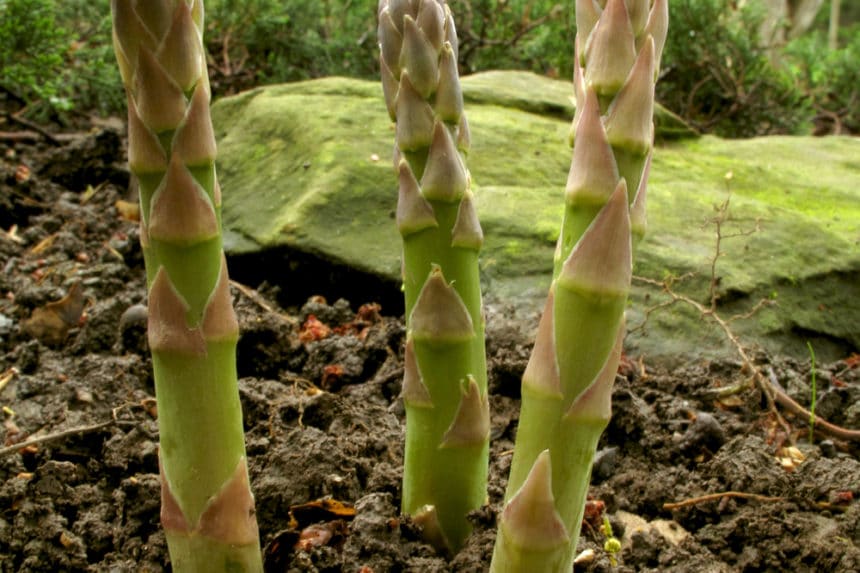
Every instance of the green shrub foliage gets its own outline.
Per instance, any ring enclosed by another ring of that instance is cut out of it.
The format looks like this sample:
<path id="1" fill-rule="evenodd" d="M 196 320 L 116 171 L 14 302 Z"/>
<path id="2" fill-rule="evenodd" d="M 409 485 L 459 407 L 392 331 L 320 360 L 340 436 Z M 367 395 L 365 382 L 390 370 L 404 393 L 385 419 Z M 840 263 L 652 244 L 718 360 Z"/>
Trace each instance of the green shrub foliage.
<path id="1" fill-rule="evenodd" d="M 785 67 L 771 61 L 756 32 L 764 16 L 762 3 L 746 3 L 737 9 L 731 0 L 672 0 L 670 8 L 670 33 L 663 57 L 663 72 L 657 85 L 658 100 L 700 130 L 728 137 L 748 137 L 756 135 L 797 133 L 808 129 L 812 114 L 809 102 L 789 71 Z"/>
<path id="2" fill-rule="evenodd" d="M 663 55 L 657 100 L 701 131 L 730 137 L 809 132 L 813 122 L 818 133 L 858 133 L 860 126 L 860 32 L 857 8 L 843 2 L 840 50 L 826 50 L 827 2 L 820 10 L 812 31 L 784 46 L 763 46 L 757 32 L 764 16 L 764 2 L 738 2 L 734 0 L 671 0 L 669 40 Z M 378 0 L 207 0 L 205 39 L 209 53 L 210 75 L 215 97 L 259 85 L 336 75 L 375 79 L 379 77 L 376 20 Z M 0 92 L 26 106 L 28 115 L 60 115 L 71 109 L 119 114 L 125 105 L 111 50 L 109 0 L 0 0 Z M 571 54 L 575 28 L 574 3 L 554 0 L 448 0 L 458 24 L 460 74 L 493 69 L 524 69 L 568 80 L 572 75 Z"/>
<path id="3" fill-rule="evenodd" d="M 54 2 L 44 0 L 0 0 L 0 86 L 15 97 L 26 102 L 57 97 L 60 90 L 56 77 L 62 69 L 65 54 L 70 42 L 70 34 L 56 24 Z"/>
<path id="4" fill-rule="evenodd" d="M 124 103 L 121 86 L 112 51 L 111 40 L 109 0 L 55 2 L 51 0 L 0 0 L 0 86 L 7 95 L 27 108 L 28 115 L 38 116 L 55 115 L 75 109 L 107 113 L 120 111 Z"/>
<path id="5" fill-rule="evenodd" d="M 828 50 L 825 32 L 821 31 L 799 38 L 789 44 L 786 49 L 787 60 L 793 64 L 796 76 L 805 92 L 809 94 L 816 113 L 815 121 L 817 133 L 843 133 L 860 134 L 860 23 L 843 30 L 840 36 L 839 48 L 834 51 Z"/>
<path id="6" fill-rule="evenodd" d="M 219 84 L 229 84 L 224 91 L 233 91 L 260 84 L 293 81 L 325 76 L 342 75 L 374 79 L 378 77 L 376 23 L 377 0 L 210 0 L 207 4 L 206 44 L 210 55 L 212 83 L 218 93 Z"/>
<path id="7" fill-rule="evenodd" d="M 464 73 L 490 69 L 526 69 L 556 77 L 570 78 L 572 74 L 571 50 L 576 31 L 575 22 L 574 2 L 561 2 L 549 0 L 461 0 L 448 2 L 458 24 L 459 50 L 459 63 Z"/>

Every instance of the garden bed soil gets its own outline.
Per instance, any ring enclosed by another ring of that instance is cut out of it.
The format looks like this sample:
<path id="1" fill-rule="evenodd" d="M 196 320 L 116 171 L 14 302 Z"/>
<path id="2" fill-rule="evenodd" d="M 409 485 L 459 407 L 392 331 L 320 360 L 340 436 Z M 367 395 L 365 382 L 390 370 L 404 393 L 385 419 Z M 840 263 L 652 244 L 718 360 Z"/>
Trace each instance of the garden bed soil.
<path id="1" fill-rule="evenodd" d="M 0 143 L 0 398 L 3 454 L 0 458 L 0 573 L 170 571 L 165 539 L 159 527 L 158 432 L 150 358 L 146 346 L 144 272 L 120 126 L 108 123 L 55 144 L 43 140 Z M 489 504 L 472 515 L 475 529 L 464 550 L 449 560 L 421 541 L 419 528 L 399 513 L 404 413 L 400 395 L 404 322 L 369 300 L 291 301 L 289 284 L 244 284 L 234 273 L 233 293 L 242 332 L 238 347 L 238 365 L 250 470 L 268 572 L 484 572 L 488 567 L 516 429 L 520 379 L 530 351 L 530 334 L 537 324 L 516 322 L 504 307 L 488 308 L 487 325 L 492 421 Z M 600 445 L 579 551 L 585 551 L 575 571 L 767 572 L 860 572 L 860 465 L 857 446 L 817 436 L 808 443 L 808 421 L 788 418 L 793 430 L 788 436 L 754 388 L 721 397 L 715 390 L 746 380 L 739 363 L 685 356 L 653 364 L 647 356 L 625 356 L 616 380 L 613 417 Z M 817 366 L 817 413 L 833 423 L 856 428 L 860 423 L 860 369 L 855 358 Z M 809 357 L 757 357 L 796 400 L 809 404 Z M 614 557 L 605 552 L 601 515 L 607 516 L 623 548 Z M 663 505 L 708 494 L 719 494 L 673 510 Z M 308 275 L 304 289 L 319 279 Z"/>

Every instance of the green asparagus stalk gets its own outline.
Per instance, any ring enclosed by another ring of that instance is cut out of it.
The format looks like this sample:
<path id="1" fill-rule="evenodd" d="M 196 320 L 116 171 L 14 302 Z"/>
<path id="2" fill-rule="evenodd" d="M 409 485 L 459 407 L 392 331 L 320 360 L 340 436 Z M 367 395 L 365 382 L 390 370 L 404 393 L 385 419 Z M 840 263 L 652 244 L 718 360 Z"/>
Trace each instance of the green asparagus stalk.
<path id="1" fill-rule="evenodd" d="M 611 395 L 624 335 L 624 310 L 630 286 L 633 237 L 641 237 L 645 228 L 645 196 L 653 138 L 654 81 L 668 23 L 668 0 L 577 0 L 574 87 L 577 104 L 572 130 L 573 156 L 565 194 L 565 209 L 554 265 L 554 278 L 538 330 L 535 345 L 523 378 L 521 415 L 512 466 L 491 567 L 493 573 L 559 573 L 572 571 L 595 450 L 611 414 Z"/>
<path id="2" fill-rule="evenodd" d="M 249 482 L 235 360 L 238 326 L 230 295 L 226 263 L 222 249 L 220 217 L 221 198 L 215 172 L 216 147 L 209 111 L 210 93 L 202 38 L 203 0 L 112 0 L 114 47 L 128 99 L 130 169 L 139 181 L 141 209 L 141 244 L 144 252 L 149 292 L 149 342 L 152 354 L 159 418 L 162 500 L 161 519 L 168 543 L 173 569 L 178 572 L 262 571 L 257 525 Z"/>
<path id="3" fill-rule="evenodd" d="M 488 459 L 489 421 L 484 333 L 477 255 L 484 239 L 475 210 L 464 156 L 470 144 L 457 67 L 457 36 L 450 10 L 443 0 L 380 0 L 378 16 L 382 84 L 389 115 L 396 124 L 395 166 L 399 181 L 397 224 L 403 239 L 403 276 L 406 306 L 407 334 L 403 396 L 407 415 L 402 510 L 424 525 L 425 535 L 443 550 L 456 551 L 471 530 L 465 515 L 485 503 Z"/>

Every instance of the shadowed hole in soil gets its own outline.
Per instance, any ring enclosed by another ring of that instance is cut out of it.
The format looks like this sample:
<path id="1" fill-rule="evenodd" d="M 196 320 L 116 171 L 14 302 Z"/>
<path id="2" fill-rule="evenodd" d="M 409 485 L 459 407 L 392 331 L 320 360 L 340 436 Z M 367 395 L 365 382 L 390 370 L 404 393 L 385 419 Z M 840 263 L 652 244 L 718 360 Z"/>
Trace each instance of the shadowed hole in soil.
<path id="1" fill-rule="evenodd" d="M 825 345 L 829 347 L 830 352 L 838 356 L 849 356 L 852 352 L 856 352 L 857 348 L 849 341 L 842 338 L 806 328 L 796 324 L 791 326 L 791 333 L 799 339 L 810 342 L 816 348 Z M 858 282 L 860 282 L 860 277 L 857 278 Z M 819 354 L 820 350 L 815 353 Z"/>
<path id="2" fill-rule="evenodd" d="M 376 302 L 380 304 L 384 313 L 391 316 L 400 316 L 404 310 L 404 303 L 399 281 L 393 281 L 320 256 L 284 247 L 268 249 L 255 253 L 230 255 L 228 261 L 231 278 L 243 284 L 254 286 L 264 282 L 280 287 L 278 302 L 282 307 L 301 306 L 310 296 L 321 295 L 331 302 L 343 297 L 355 305 L 367 302 Z"/>

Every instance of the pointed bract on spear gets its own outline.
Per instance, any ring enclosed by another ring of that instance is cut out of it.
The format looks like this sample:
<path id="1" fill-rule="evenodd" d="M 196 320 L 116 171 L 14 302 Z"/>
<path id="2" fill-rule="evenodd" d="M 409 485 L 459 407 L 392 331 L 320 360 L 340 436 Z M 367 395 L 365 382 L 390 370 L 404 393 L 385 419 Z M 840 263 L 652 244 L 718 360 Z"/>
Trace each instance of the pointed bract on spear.
<path id="1" fill-rule="evenodd" d="M 645 200 L 653 138 L 654 84 L 668 25 L 668 0 L 577 0 L 574 87 L 576 111 L 571 131 L 573 150 L 572 164 L 565 191 L 565 210 L 555 258 L 553 281 L 522 385 L 522 404 L 510 476 L 490 571 L 494 573 L 564 573 L 572 570 L 597 443 L 610 418 L 612 388 L 624 341 L 624 312 L 631 280 L 633 238 L 640 239 L 645 230 Z"/>
<path id="2" fill-rule="evenodd" d="M 402 510 L 424 526 L 425 537 L 447 553 L 458 550 L 471 529 L 466 514 L 486 503 L 489 427 L 483 321 L 477 256 L 483 241 L 465 158 L 470 139 L 457 67 L 457 35 L 450 9 L 443 0 L 379 0 L 378 33 L 383 91 L 388 112 L 396 127 L 395 167 L 400 181 L 396 221 L 403 240 L 403 277 L 406 302 L 407 335 L 403 395 L 407 418 Z"/>
<path id="3" fill-rule="evenodd" d="M 179 573 L 262 572 L 262 565 L 253 497 L 250 490 L 236 371 L 237 322 L 230 296 L 226 262 L 222 249 L 220 221 L 220 192 L 215 173 L 216 146 L 209 111 L 210 94 L 202 36 L 203 0 L 112 0 L 114 47 L 128 99 L 129 165 L 139 182 L 141 209 L 141 241 L 146 265 L 149 300 L 149 343 L 152 354 L 159 417 L 162 518 L 173 570 Z"/>

